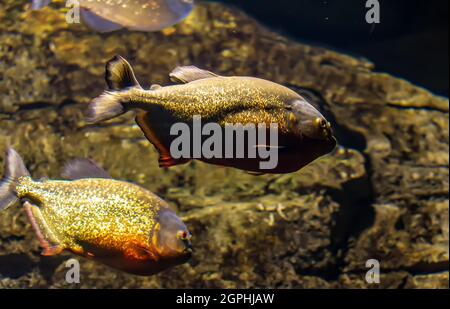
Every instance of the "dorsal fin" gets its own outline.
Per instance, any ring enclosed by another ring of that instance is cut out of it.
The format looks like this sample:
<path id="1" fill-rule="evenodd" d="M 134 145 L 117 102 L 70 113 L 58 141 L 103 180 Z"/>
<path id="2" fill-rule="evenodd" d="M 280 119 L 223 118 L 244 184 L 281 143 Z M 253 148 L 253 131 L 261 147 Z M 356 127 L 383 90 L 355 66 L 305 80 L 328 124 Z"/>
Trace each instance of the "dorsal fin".
<path id="1" fill-rule="evenodd" d="M 66 163 L 63 169 L 62 173 L 62 177 L 66 179 L 72 180 L 90 178 L 98 178 L 111 179 L 111 176 L 103 169 L 97 165 L 94 161 L 87 159 L 83 159 L 75 159 Z"/>
<path id="2" fill-rule="evenodd" d="M 131 66 L 124 58 L 119 55 L 115 55 L 112 59 L 108 61 L 106 65 L 106 69 L 105 78 L 109 88 L 117 91 L 132 87 L 140 87 L 135 75 Z"/>
<path id="3" fill-rule="evenodd" d="M 182 67 L 178 67 L 173 70 L 169 75 L 170 79 L 174 82 L 183 83 L 188 83 L 193 81 L 198 80 L 216 77 L 220 76 L 216 74 L 209 71 L 203 70 L 198 68 L 194 66 L 184 66 Z"/>
<path id="4" fill-rule="evenodd" d="M 150 90 L 156 90 L 162 88 L 162 86 L 157 84 L 153 84 L 150 88 Z"/>
<path id="5" fill-rule="evenodd" d="M 155 147 L 159 153 L 160 157 L 159 162 L 160 167 L 169 167 L 182 164 L 189 162 L 189 160 L 181 158 L 180 159 L 176 159 L 171 156 L 170 151 L 166 147 L 160 140 L 160 139 L 155 133 L 150 124 L 151 122 L 148 118 L 150 113 L 145 112 L 141 112 L 137 114 L 135 119 L 138 125 L 141 129 L 146 137 Z"/>

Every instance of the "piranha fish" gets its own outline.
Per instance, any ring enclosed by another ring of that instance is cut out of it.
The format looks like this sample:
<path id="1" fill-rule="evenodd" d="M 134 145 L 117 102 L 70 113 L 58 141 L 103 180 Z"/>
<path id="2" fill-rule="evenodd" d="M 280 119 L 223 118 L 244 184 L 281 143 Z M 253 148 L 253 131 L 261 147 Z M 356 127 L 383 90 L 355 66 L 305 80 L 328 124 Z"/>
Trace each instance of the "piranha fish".
<path id="1" fill-rule="evenodd" d="M 100 32 L 109 32 L 125 28 L 141 31 L 158 31 L 178 23 L 187 17 L 193 9 L 194 4 L 194 0 L 79 0 L 80 10 L 80 14 L 84 22 L 93 29 Z M 50 4 L 51 0 L 32 0 L 32 9 L 37 10 Z M 54 2 L 64 2 L 61 0 L 54 0 Z"/>
<path id="2" fill-rule="evenodd" d="M 170 75 L 171 80 L 181 84 L 164 87 L 153 85 L 150 90 L 144 90 L 139 84 L 129 63 L 122 57 L 116 56 L 106 64 L 106 79 L 109 89 L 90 103 L 87 113 L 87 121 L 96 122 L 113 118 L 133 109 L 140 109 L 136 121 L 149 141 L 156 147 L 160 155 L 159 163 L 161 167 L 168 167 L 189 162 L 191 158 L 175 158 L 171 155 L 170 146 L 175 138 L 169 133 L 172 125 L 179 122 L 190 124 L 197 114 L 206 122 L 219 124 L 222 128 L 230 124 L 240 124 L 244 126 L 250 124 L 257 126 L 262 123 L 268 126 L 274 122 L 278 127 L 278 165 L 272 169 L 261 169 L 261 158 L 209 158 L 202 156 L 199 160 L 207 163 L 236 168 L 255 174 L 275 174 L 295 172 L 316 159 L 332 151 L 336 145 L 336 140 L 333 135 L 330 124 L 322 114 L 297 93 L 281 85 L 265 80 L 252 77 L 224 77 L 192 66 L 176 68 Z M 271 148 L 270 143 L 253 145 L 256 147 Z"/>
<path id="3" fill-rule="evenodd" d="M 173 266 L 186 262 L 191 256 L 190 234 L 184 224 L 170 208 L 167 203 L 152 193 L 136 185 L 126 182 L 111 179 L 106 172 L 89 160 L 77 159 L 67 164 L 64 169 L 63 177 L 71 180 L 45 180 L 37 181 L 32 179 L 19 154 L 10 148 L 7 152 L 5 160 L 5 175 L 0 184 L 0 211 L 6 209 L 19 200 L 23 202 L 24 209 L 43 250 L 43 256 L 52 256 L 67 250 L 77 255 L 98 261 L 115 268 L 138 275 L 151 275 Z"/>

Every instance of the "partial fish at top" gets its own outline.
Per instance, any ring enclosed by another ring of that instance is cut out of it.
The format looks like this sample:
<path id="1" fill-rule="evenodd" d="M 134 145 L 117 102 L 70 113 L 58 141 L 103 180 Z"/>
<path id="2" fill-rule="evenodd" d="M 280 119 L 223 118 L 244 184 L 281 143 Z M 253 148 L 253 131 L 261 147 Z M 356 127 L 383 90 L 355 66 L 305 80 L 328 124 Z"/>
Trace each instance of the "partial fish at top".
<path id="1" fill-rule="evenodd" d="M 84 22 L 93 29 L 100 32 L 109 32 L 125 28 L 132 30 L 145 31 L 158 31 L 176 24 L 186 18 L 192 10 L 194 5 L 194 0 L 79 0 L 81 11 L 81 16 Z M 32 0 L 32 9 L 37 10 L 50 4 L 51 0 Z M 63 0 L 56 0 L 53 2 L 60 2 Z"/>

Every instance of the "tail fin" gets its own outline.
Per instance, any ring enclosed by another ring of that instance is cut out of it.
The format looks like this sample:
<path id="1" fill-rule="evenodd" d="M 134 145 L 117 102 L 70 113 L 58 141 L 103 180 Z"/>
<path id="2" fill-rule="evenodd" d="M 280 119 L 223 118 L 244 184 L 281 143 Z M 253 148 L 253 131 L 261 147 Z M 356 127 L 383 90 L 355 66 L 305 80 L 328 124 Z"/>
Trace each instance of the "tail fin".
<path id="1" fill-rule="evenodd" d="M 18 153 L 14 149 L 10 148 L 6 151 L 5 164 L 5 173 L 4 177 L 0 182 L 0 211 L 6 209 L 16 202 L 18 198 L 15 192 L 15 184 L 18 178 L 24 176 L 28 176 L 30 175 L 22 159 Z"/>
<path id="2" fill-rule="evenodd" d="M 90 122 L 96 122 L 110 119 L 118 116 L 126 112 L 122 104 L 123 102 L 123 97 L 122 93 L 126 91 L 129 88 L 141 88 L 136 78 L 131 65 L 122 57 L 117 55 L 107 62 L 105 77 L 107 83 L 110 90 L 103 93 L 103 94 L 92 101 L 88 108 L 86 120 Z"/>
<path id="3" fill-rule="evenodd" d="M 120 92 L 105 91 L 103 94 L 96 98 L 89 104 L 86 115 L 86 120 L 89 122 L 97 122 L 107 120 L 118 116 L 125 113 Z"/>
<path id="4" fill-rule="evenodd" d="M 37 10 L 42 8 L 50 4 L 51 0 L 32 0 L 31 9 L 33 10 Z"/>

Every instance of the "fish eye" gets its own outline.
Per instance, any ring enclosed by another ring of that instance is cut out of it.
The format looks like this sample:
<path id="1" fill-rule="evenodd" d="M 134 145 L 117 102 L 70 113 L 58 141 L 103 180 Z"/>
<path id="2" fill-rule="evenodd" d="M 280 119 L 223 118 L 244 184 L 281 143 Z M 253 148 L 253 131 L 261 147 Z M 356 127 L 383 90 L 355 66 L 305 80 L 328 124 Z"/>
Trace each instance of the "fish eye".
<path id="1" fill-rule="evenodd" d="M 181 231 L 181 230 L 177 232 L 177 238 L 184 241 L 187 240 L 188 240 L 188 236 L 189 236 L 187 232 L 185 231 Z"/>
<path id="2" fill-rule="evenodd" d="M 327 121 L 325 119 L 321 118 L 316 118 L 315 122 L 317 126 L 321 127 L 322 128 L 327 128 Z"/>

